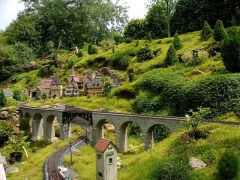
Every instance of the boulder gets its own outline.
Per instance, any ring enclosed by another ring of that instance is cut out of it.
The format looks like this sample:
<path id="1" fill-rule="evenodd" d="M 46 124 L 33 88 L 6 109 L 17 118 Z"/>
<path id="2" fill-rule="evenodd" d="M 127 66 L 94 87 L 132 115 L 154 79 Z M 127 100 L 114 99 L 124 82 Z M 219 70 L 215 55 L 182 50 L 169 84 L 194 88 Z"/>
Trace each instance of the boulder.
<path id="1" fill-rule="evenodd" d="M 206 165 L 207 164 L 202 161 L 196 158 L 191 156 L 190 159 L 189 164 L 190 162 L 190 165 L 192 168 L 203 169 Z"/>
<path id="2" fill-rule="evenodd" d="M 192 75 L 204 75 L 205 73 L 199 70 L 193 70 Z"/>

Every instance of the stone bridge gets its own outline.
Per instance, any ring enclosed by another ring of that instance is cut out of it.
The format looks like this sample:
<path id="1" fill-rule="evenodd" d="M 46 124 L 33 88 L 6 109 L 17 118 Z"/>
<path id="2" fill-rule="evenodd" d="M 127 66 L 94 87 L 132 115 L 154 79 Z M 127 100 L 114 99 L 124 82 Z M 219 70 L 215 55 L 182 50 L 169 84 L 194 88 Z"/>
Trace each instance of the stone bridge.
<path id="1" fill-rule="evenodd" d="M 92 142 L 94 146 L 101 137 L 104 137 L 104 133 L 103 128 L 106 121 L 110 121 L 114 125 L 115 129 L 116 141 L 116 145 L 120 152 L 127 152 L 127 128 L 128 124 L 134 122 L 140 126 L 142 134 L 142 140 L 144 144 L 144 148 L 147 149 L 154 147 L 153 130 L 156 125 L 164 125 L 169 128 L 172 132 L 183 126 L 181 122 L 185 119 L 182 117 L 172 117 L 156 116 L 133 114 L 127 114 L 110 112 L 84 111 L 83 110 L 71 107 L 71 108 L 64 107 L 48 108 L 38 108 L 26 106 L 19 106 L 19 110 L 21 113 L 21 120 L 27 122 L 32 129 L 33 140 L 36 141 L 43 137 L 46 141 L 52 142 L 56 140 L 55 133 L 55 127 L 57 124 L 60 128 L 60 139 L 64 140 L 71 136 L 71 124 L 75 118 L 79 118 L 84 121 L 92 125 Z"/>

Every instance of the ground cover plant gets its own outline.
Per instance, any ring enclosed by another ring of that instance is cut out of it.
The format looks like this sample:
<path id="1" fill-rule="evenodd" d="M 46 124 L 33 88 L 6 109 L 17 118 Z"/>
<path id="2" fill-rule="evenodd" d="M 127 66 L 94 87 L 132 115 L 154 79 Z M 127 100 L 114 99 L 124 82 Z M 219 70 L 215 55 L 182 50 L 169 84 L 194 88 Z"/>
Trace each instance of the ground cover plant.
<path id="1" fill-rule="evenodd" d="M 26 148 L 29 156 L 27 159 L 25 155 L 23 155 L 23 160 L 19 163 L 16 163 L 13 165 L 19 168 L 19 172 L 17 173 L 8 174 L 7 177 L 10 180 L 17 180 L 28 179 L 41 180 L 43 177 L 42 172 L 42 168 L 46 160 L 51 154 L 53 152 L 65 145 L 70 141 L 85 133 L 86 132 L 82 129 L 77 128 L 73 127 L 73 132 L 72 130 L 73 135 L 70 139 L 62 141 L 59 141 L 52 144 L 48 145 L 42 140 L 30 144 L 30 146 Z M 0 148 L 1 153 L 8 158 L 9 154 L 9 150 L 8 152 L 5 148 Z"/>

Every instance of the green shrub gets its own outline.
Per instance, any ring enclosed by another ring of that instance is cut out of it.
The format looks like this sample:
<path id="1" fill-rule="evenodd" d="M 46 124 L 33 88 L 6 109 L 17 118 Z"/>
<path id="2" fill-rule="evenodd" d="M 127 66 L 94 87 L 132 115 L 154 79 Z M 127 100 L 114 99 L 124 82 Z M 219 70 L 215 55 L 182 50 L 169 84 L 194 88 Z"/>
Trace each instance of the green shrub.
<path id="1" fill-rule="evenodd" d="M 154 143 L 155 142 L 159 142 L 164 139 L 168 137 L 169 136 L 171 132 L 170 131 L 166 126 L 162 125 L 156 125 L 153 130 Z"/>
<path id="2" fill-rule="evenodd" d="M 17 90 L 13 92 L 13 98 L 18 101 L 19 101 L 23 100 L 21 98 L 20 92 L 21 91 Z"/>
<path id="3" fill-rule="evenodd" d="M 88 53 L 89 55 L 96 54 L 98 53 L 97 48 L 91 44 L 89 44 L 88 47 Z"/>
<path id="4" fill-rule="evenodd" d="M 193 81 L 182 87 L 181 93 L 177 95 L 173 101 L 180 101 L 179 107 L 181 114 L 186 113 L 188 109 L 196 110 L 199 106 L 211 108 L 211 115 L 212 117 L 224 114 L 230 112 L 234 110 L 240 98 L 240 74 L 229 74 L 227 75 L 216 75 L 200 79 Z M 165 94 L 165 97 L 168 97 L 170 92 L 172 95 L 171 91 Z"/>
<path id="5" fill-rule="evenodd" d="M 115 33 L 114 36 L 114 40 L 116 44 L 117 45 L 121 43 L 122 43 L 123 39 L 123 36 L 121 34 L 117 33 Z"/>
<path id="6" fill-rule="evenodd" d="M 153 55 L 151 49 L 150 49 L 148 44 L 146 44 L 145 47 L 142 48 L 138 51 L 137 56 L 137 60 L 140 62 L 147 60 L 149 60 L 153 58 Z"/>
<path id="7" fill-rule="evenodd" d="M 171 44 L 168 50 L 167 55 L 164 61 L 164 66 L 167 67 L 173 65 L 178 62 L 178 56 L 177 58 L 176 50 L 173 44 Z"/>
<path id="8" fill-rule="evenodd" d="M 221 53 L 225 67 L 226 67 L 226 69 L 232 72 L 240 72 L 240 31 L 234 28 L 229 33 L 229 37 L 224 38 L 223 44 L 221 48 Z"/>
<path id="9" fill-rule="evenodd" d="M 47 66 L 44 66 L 38 71 L 37 76 L 40 77 L 44 77 L 49 75 L 50 70 L 50 66 L 49 65 L 45 65 Z"/>
<path id="10" fill-rule="evenodd" d="M 186 157 L 179 157 L 170 159 L 168 159 L 157 164 L 152 171 L 151 179 L 156 180 L 184 180 L 191 179 L 191 168 L 188 162 L 188 158 Z"/>
<path id="11" fill-rule="evenodd" d="M 183 46 L 178 34 L 176 32 L 174 36 L 173 44 L 176 50 L 178 50 L 182 48 Z"/>
<path id="12" fill-rule="evenodd" d="M 4 107 L 7 103 L 7 100 L 3 92 L 4 91 L 0 91 L 0 106 Z"/>
<path id="13" fill-rule="evenodd" d="M 137 96 L 133 105 L 133 111 L 137 113 L 153 113 L 161 109 L 162 105 L 161 100 L 161 96 L 156 96 L 158 95 L 147 92 L 144 92 Z"/>
<path id="14" fill-rule="evenodd" d="M 209 24 L 205 21 L 204 20 L 204 24 L 201 32 L 201 39 L 202 41 L 206 41 L 210 38 L 212 34 L 212 30 Z"/>
<path id="15" fill-rule="evenodd" d="M 220 20 L 219 19 L 216 23 L 215 27 L 214 28 L 214 39 L 217 41 L 222 41 L 227 35 L 227 33 L 225 29 L 222 21 Z"/>
<path id="16" fill-rule="evenodd" d="M 20 127 L 19 127 L 21 131 L 29 132 L 28 131 L 30 130 L 30 126 L 28 122 L 24 120 L 21 120 L 20 123 Z"/>
<path id="17" fill-rule="evenodd" d="M 77 54 L 78 57 L 83 57 L 83 51 L 81 50 L 79 50 Z"/>
<path id="18" fill-rule="evenodd" d="M 60 127 L 59 126 L 55 128 L 55 137 L 60 137 Z"/>
<path id="19" fill-rule="evenodd" d="M 112 68 L 120 70 L 124 70 L 128 67 L 130 59 L 130 56 L 129 55 L 131 50 L 132 49 L 121 52 L 118 52 L 114 54 L 108 58 L 109 66 L 114 67 Z"/>
<path id="20" fill-rule="evenodd" d="M 218 168 L 218 170 L 220 178 L 225 180 L 232 179 L 236 178 L 237 175 L 239 170 L 239 160 L 237 155 L 231 150 L 226 150 L 219 160 L 217 168 Z"/>
<path id="21" fill-rule="evenodd" d="M 129 133 L 127 133 L 131 136 L 136 137 L 134 138 L 139 138 L 140 137 L 142 133 L 141 134 L 141 129 L 139 125 L 137 123 L 133 122 L 130 124 Z"/>
<path id="22" fill-rule="evenodd" d="M 128 44 L 132 42 L 134 40 L 130 37 L 126 37 L 125 39 L 124 37 L 124 42 Z"/>

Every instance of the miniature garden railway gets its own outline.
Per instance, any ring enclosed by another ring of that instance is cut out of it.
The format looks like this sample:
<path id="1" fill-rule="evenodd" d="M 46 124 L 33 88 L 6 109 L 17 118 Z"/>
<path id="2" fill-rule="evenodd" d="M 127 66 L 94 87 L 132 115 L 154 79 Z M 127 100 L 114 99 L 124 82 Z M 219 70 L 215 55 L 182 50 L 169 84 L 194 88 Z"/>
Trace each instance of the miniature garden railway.
<path id="1" fill-rule="evenodd" d="M 58 167 L 62 165 L 60 162 L 60 160 L 69 149 L 69 144 L 62 147 L 53 153 L 51 155 L 46 161 L 43 168 L 44 178 L 46 180 L 64 180 L 66 179 Z M 92 128 L 88 125 L 82 124 L 78 124 L 86 130 L 86 133 L 73 141 L 72 141 L 69 143 L 73 146 L 80 142 L 85 140 L 91 133 L 92 132 Z M 76 122 L 75 124 L 77 124 Z"/>

